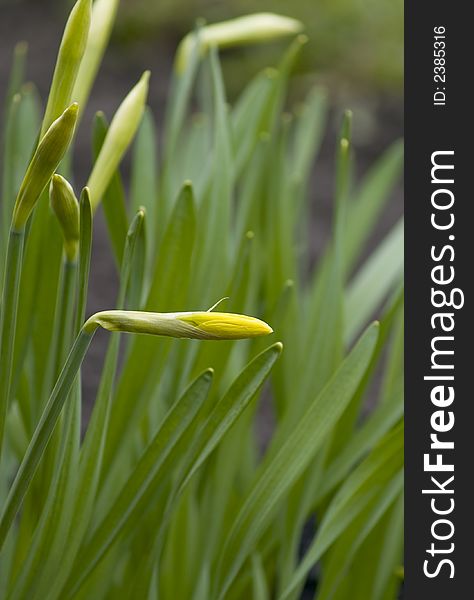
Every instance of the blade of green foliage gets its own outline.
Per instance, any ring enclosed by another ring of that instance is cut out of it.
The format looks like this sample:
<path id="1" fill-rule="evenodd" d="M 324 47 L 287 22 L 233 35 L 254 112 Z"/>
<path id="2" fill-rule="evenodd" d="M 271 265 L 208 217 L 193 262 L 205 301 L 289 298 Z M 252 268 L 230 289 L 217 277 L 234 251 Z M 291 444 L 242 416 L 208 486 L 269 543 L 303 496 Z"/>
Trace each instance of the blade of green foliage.
<path id="1" fill-rule="evenodd" d="M 325 514 L 314 540 L 294 574 L 285 591 L 280 595 L 279 600 L 284 600 L 299 583 L 304 580 L 309 570 L 329 547 L 371 501 L 380 486 L 384 486 L 403 465 L 403 455 L 401 451 L 403 444 L 403 427 L 398 426 L 386 435 L 384 439 L 358 467 L 351 474 L 335 496 Z"/>
<path id="2" fill-rule="evenodd" d="M 231 118 L 232 137 L 236 168 L 236 173 L 241 173 L 251 156 L 260 136 L 264 130 L 265 112 L 269 105 L 276 86 L 275 81 L 279 73 L 273 69 L 267 69 L 259 74 L 249 83 L 240 96 L 232 111 Z"/>
<path id="3" fill-rule="evenodd" d="M 395 571 L 402 563 L 404 527 L 404 500 L 403 493 L 387 517 L 387 522 L 382 524 L 375 533 L 380 540 L 381 538 L 381 544 L 372 544 L 377 551 L 374 557 L 376 566 L 374 570 L 375 575 L 373 579 L 372 594 L 372 600 L 382 597 L 386 600 L 396 598 L 400 582 Z"/>
<path id="4" fill-rule="evenodd" d="M 351 225 L 351 232 L 347 239 L 346 262 L 348 272 L 354 266 L 384 207 L 400 175 L 403 165 L 403 141 L 397 141 L 385 151 L 365 177 L 348 208 L 348 221 Z"/>
<path id="5" fill-rule="evenodd" d="M 115 261 L 117 266 L 121 265 L 123 252 L 128 225 L 127 213 L 125 201 L 125 194 L 119 171 L 117 171 L 112 177 L 108 187 L 103 195 L 102 202 L 103 209 Z M 105 139 L 108 129 L 108 125 L 104 113 L 100 112 L 95 115 L 93 127 L 93 149 L 94 159 L 96 160 Z"/>
<path id="6" fill-rule="evenodd" d="M 77 0 L 71 12 L 65 27 L 58 54 L 42 126 L 41 134 L 43 135 L 52 123 L 73 101 L 72 94 L 73 89 L 79 69 L 86 47 L 90 24 L 92 4 L 91 0 Z"/>
<path id="7" fill-rule="evenodd" d="M 136 310 L 142 308 L 144 302 L 145 290 L 146 263 L 147 261 L 147 240 L 149 236 L 147 229 L 148 217 L 142 224 L 140 228 L 135 242 L 135 246 L 130 271 L 130 279 L 128 293 L 128 299 L 127 303 L 129 308 Z M 142 207 L 139 212 L 145 215 L 145 209 Z"/>
<path id="8" fill-rule="evenodd" d="M 321 600 L 337 597 L 339 587 L 344 578 L 349 576 L 348 571 L 361 546 L 400 494 L 403 488 L 403 471 L 400 471 L 353 522 L 339 538 L 331 549 L 328 561 L 325 565 L 325 574 L 317 598 Z"/>
<path id="9" fill-rule="evenodd" d="M 78 435 L 80 431 L 81 414 L 77 403 L 72 399 L 66 410 L 59 449 L 54 465 L 54 473 L 44 507 L 31 544 L 29 554 L 22 566 L 21 573 L 10 595 L 12 599 L 44 597 L 44 585 L 41 593 L 41 578 L 45 573 L 44 569 L 45 555 L 56 565 L 61 558 L 61 548 L 64 542 L 71 513 L 76 481 L 76 473 L 78 458 Z M 46 584 L 46 589 L 49 589 L 50 580 Z"/>
<path id="10" fill-rule="evenodd" d="M 228 431 L 242 412 L 253 399 L 269 374 L 282 349 L 281 343 L 276 343 L 253 359 L 237 377 L 221 400 L 217 403 L 203 427 L 199 432 L 189 454 L 185 459 L 186 466 L 182 480 L 179 493 L 181 493 L 196 472 L 215 448 L 224 434 Z"/>
<path id="11" fill-rule="evenodd" d="M 348 442 L 344 447 L 341 453 L 332 461 L 324 475 L 321 487 L 318 490 L 317 499 L 322 498 L 339 484 L 350 471 L 351 469 L 369 449 L 377 443 L 380 439 L 401 417 L 403 413 L 403 400 L 401 392 L 384 403 L 378 406 L 363 425 Z"/>
<path id="12" fill-rule="evenodd" d="M 132 172 L 130 198 L 130 209 L 133 215 L 141 206 L 146 209 L 149 233 L 148 252 L 151 257 L 153 254 L 158 224 L 157 203 L 158 199 L 157 178 L 158 161 L 156 154 L 156 128 L 151 110 L 148 106 L 145 110 L 141 124 L 137 133 L 133 148 L 132 163 Z"/>
<path id="13" fill-rule="evenodd" d="M 171 83 L 170 96 L 165 116 L 164 133 L 164 155 L 160 197 L 160 220 L 166 226 L 173 207 L 173 201 L 177 192 L 177 186 L 182 185 L 182 179 L 176 182 L 177 176 L 174 167 L 176 157 L 179 152 L 178 145 L 186 115 L 186 110 L 191 99 L 192 89 L 200 60 L 198 50 L 196 45 L 187 64 L 186 71 L 178 76 L 175 72 Z M 195 33 L 199 35 L 199 30 Z"/>
<path id="14" fill-rule="evenodd" d="M 26 42 L 23 41 L 16 44 L 13 51 L 12 63 L 7 86 L 5 98 L 5 119 L 8 123 L 8 115 L 13 98 L 19 91 L 25 79 L 26 65 L 28 50 L 28 46 Z"/>
<path id="15" fill-rule="evenodd" d="M 166 233 L 161 243 L 151 286 L 145 306 L 145 310 L 155 310 L 162 311 L 183 309 L 184 305 L 191 266 L 191 259 L 194 242 L 195 220 L 193 191 L 190 184 L 185 184 L 178 199 Z M 131 428 L 143 414 L 144 406 L 152 393 L 146 386 L 157 384 L 157 379 L 164 366 L 164 360 L 169 349 L 170 341 L 147 336 L 143 336 L 133 341 L 128 359 L 119 382 L 110 424 L 104 460 L 104 470 L 107 471 L 111 463 L 116 459 L 125 438 L 125 432 Z M 134 397 L 135 401 L 130 404 L 130 397 Z"/>
<path id="16" fill-rule="evenodd" d="M 228 273 L 230 258 L 229 228 L 231 213 L 231 205 L 234 175 L 232 167 L 232 154 L 230 136 L 230 130 L 224 94 L 222 76 L 216 50 L 210 52 L 210 61 L 215 109 L 214 136 L 213 144 L 214 160 L 214 167 L 211 188 L 203 199 L 198 211 L 198 240 L 197 253 L 195 261 L 196 269 L 196 284 L 201 286 L 197 289 L 193 285 L 196 295 L 205 303 L 211 303 L 213 299 L 212 295 L 217 287 L 222 285 L 220 279 L 224 273 Z"/>
<path id="17" fill-rule="evenodd" d="M 21 505 L 29 485 L 32 479 L 47 445 L 64 403 L 66 400 L 78 370 L 83 360 L 91 341 L 91 335 L 83 334 L 78 337 L 65 365 L 37 426 L 32 439 L 14 480 L 0 518 L 0 549 L 3 544 L 6 536 L 15 516 Z"/>
<path id="18" fill-rule="evenodd" d="M 399 221 L 393 228 L 380 245 L 359 271 L 351 282 L 347 291 L 345 337 L 347 342 L 352 341 L 357 333 L 394 286 L 399 282 L 403 271 L 403 221 Z M 370 295 L 367 294 L 367 289 L 371 291 Z"/>
<path id="19" fill-rule="evenodd" d="M 174 458 L 176 462 L 181 455 L 182 461 L 174 487 L 167 501 L 167 509 L 161 519 L 161 532 L 166 524 L 172 510 L 199 470 L 249 405 L 255 398 L 281 353 L 282 347 L 281 343 L 276 343 L 255 357 L 242 371 L 234 381 L 224 395 L 210 411 L 205 405 L 195 420 L 184 434 L 177 446 Z M 161 536 L 157 536 L 154 551 L 150 556 L 150 561 L 158 553 Z M 141 590 L 142 594 L 147 590 Z"/>
<path id="20" fill-rule="evenodd" d="M 79 556 L 67 587 L 69 595 L 73 594 L 81 585 L 119 534 L 131 517 L 142 509 L 144 500 L 150 493 L 150 487 L 159 484 L 162 469 L 167 457 L 196 414 L 200 405 L 206 399 L 212 379 L 212 371 L 208 370 L 195 380 L 183 395 L 170 410 L 154 438 L 141 457 L 139 462 L 127 481 L 107 515 L 91 536 Z"/>
<path id="21" fill-rule="evenodd" d="M 266 576 L 264 568 L 260 554 L 254 554 L 252 557 L 252 586 L 253 596 L 254 600 L 268 600 L 270 596 L 266 580 Z"/>
<path id="22" fill-rule="evenodd" d="M 120 339 L 120 335 L 113 335 L 110 339 L 96 401 L 87 432 L 81 451 L 80 462 L 77 466 L 78 471 L 75 498 L 70 501 L 71 520 L 70 525 L 62 534 L 60 538 L 62 542 L 59 549 L 62 567 L 60 573 L 55 572 L 57 563 L 49 552 L 47 561 L 42 565 L 42 580 L 35 584 L 35 592 L 38 599 L 47 594 L 50 599 L 60 597 L 61 590 L 67 579 L 80 544 L 86 532 L 91 516 L 101 468 L 101 462 L 107 429 L 115 374 L 117 367 Z M 144 215 L 140 211 L 132 221 L 127 236 L 122 264 L 121 285 L 117 300 L 117 309 L 124 308 L 125 298 L 136 241 L 143 224 Z M 68 508 L 65 503 L 62 508 L 65 512 Z"/>
<path id="23" fill-rule="evenodd" d="M 370 327 L 324 389 L 310 405 L 291 433 L 282 440 L 278 450 L 270 459 L 264 463 L 234 523 L 225 543 L 221 560 L 219 597 L 223 598 L 227 589 L 258 536 L 266 526 L 280 498 L 287 494 L 293 484 L 308 465 L 348 403 L 367 367 L 377 340 L 377 326 Z"/>
<path id="24" fill-rule="evenodd" d="M 295 125 L 294 138 L 291 147 L 293 152 L 292 161 L 291 175 L 294 181 L 301 185 L 306 184 L 310 175 L 311 170 L 313 163 L 321 145 L 323 136 L 327 110 L 327 96 L 325 91 L 318 87 L 314 87 L 310 92 L 302 105 L 298 108 Z"/>

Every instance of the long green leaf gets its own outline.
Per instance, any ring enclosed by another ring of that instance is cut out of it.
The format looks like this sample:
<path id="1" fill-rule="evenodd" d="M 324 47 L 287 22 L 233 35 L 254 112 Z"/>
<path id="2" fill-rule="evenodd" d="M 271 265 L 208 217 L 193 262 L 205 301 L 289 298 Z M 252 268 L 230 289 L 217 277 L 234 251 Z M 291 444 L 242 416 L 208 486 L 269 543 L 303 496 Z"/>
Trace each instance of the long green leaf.
<path id="1" fill-rule="evenodd" d="M 368 365 L 377 340 L 378 328 L 374 324 L 367 331 L 322 391 L 310 405 L 293 429 L 292 433 L 276 443 L 278 450 L 260 469 L 241 509 L 236 517 L 223 549 L 220 570 L 220 583 L 218 597 L 224 599 L 226 591 L 255 542 L 268 524 L 280 500 L 290 491 L 291 487 L 314 457 L 352 397 Z"/>
<path id="2" fill-rule="evenodd" d="M 81 551 L 67 586 L 69 597 L 77 591 L 123 529 L 127 525 L 127 521 L 143 509 L 144 500 L 150 493 L 150 486 L 156 486 L 160 481 L 161 471 L 167 457 L 196 414 L 201 404 L 207 396 L 212 380 L 212 371 L 208 370 L 201 375 L 186 391 L 170 410 L 154 438 L 145 451 L 104 519 L 94 532 Z"/>

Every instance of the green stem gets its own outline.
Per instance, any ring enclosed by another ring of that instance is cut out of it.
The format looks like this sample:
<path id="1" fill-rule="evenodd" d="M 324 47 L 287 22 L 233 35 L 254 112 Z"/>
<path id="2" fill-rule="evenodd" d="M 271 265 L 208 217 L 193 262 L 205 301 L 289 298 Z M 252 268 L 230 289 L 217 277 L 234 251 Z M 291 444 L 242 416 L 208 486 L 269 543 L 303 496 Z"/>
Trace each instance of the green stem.
<path id="1" fill-rule="evenodd" d="M 54 373 L 55 380 L 59 374 L 61 367 L 64 363 L 71 348 L 72 334 L 72 326 L 74 310 L 74 306 L 75 288 L 77 272 L 77 263 L 66 260 L 63 265 L 63 277 L 62 296 L 60 300 L 58 323 L 59 324 L 56 353 L 56 367 Z"/>
<path id="2" fill-rule="evenodd" d="M 6 501 L 0 520 L 0 549 L 1 549 L 13 521 L 20 507 L 59 417 L 64 404 L 67 399 L 77 373 L 88 349 L 95 331 L 86 332 L 81 330 L 68 357 L 41 417 L 18 471 Z"/>
<path id="3" fill-rule="evenodd" d="M 51 348 L 46 367 L 47 371 L 44 377 L 41 397 L 40 412 L 42 412 L 45 404 L 51 393 L 52 388 L 66 360 L 68 353 L 71 348 L 72 327 L 77 269 L 77 263 L 66 259 L 62 262 L 59 288 L 56 302 L 54 328 L 51 343 Z M 44 457 L 42 469 L 38 479 L 41 491 L 40 498 L 47 498 L 54 475 L 54 471 L 57 460 L 62 460 L 60 448 L 64 422 L 60 420 L 53 433 Z"/>
<path id="4" fill-rule="evenodd" d="M 5 422 L 9 404 L 16 322 L 19 292 L 19 283 L 25 234 L 24 230 L 17 231 L 11 230 L 8 244 L 0 322 L 0 447 L 0 457 L 2 452 Z"/>
<path id="5" fill-rule="evenodd" d="M 50 395 L 53 383 L 57 380 L 61 367 L 64 363 L 71 346 L 72 330 L 72 322 L 74 306 L 74 300 L 77 271 L 77 263 L 66 260 L 64 260 L 61 267 L 60 284 L 56 304 L 54 327 L 51 343 L 51 351 L 48 359 L 47 372 L 44 379 L 42 398 L 42 405 Z"/>

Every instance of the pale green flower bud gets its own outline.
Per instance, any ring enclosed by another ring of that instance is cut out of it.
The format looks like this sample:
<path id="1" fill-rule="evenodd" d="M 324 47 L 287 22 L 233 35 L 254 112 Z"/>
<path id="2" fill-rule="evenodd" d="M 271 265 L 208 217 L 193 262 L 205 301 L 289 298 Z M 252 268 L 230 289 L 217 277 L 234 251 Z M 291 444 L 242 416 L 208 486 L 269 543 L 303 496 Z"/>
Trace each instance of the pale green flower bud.
<path id="1" fill-rule="evenodd" d="M 119 0 L 97 0 L 93 3 L 91 22 L 87 44 L 83 58 L 81 62 L 75 85 L 73 90 L 72 97 L 78 102 L 82 112 L 85 107 L 107 46 L 116 16 Z"/>
<path id="2" fill-rule="evenodd" d="M 78 101 L 73 95 L 73 90 L 87 43 L 91 18 L 91 0 L 78 0 L 74 6 L 71 12 L 65 28 L 59 51 L 44 117 L 41 131 L 42 135 L 73 100 Z"/>
<path id="3" fill-rule="evenodd" d="M 114 116 L 86 186 L 90 189 L 92 208 L 95 211 L 114 173 L 123 157 L 135 134 L 141 121 L 148 93 L 148 86 L 150 71 L 145 71 L 140 80 L 123 101 Z"/>
<path id="4" fill-rule="evenodd" d="M 273 332 L 272 328 L 266 323 L 256 318 L 238 314 L 203 311 L 170 313 L 159 313 L 136 311 L 127 311 L 114 310 L 100 312 L 90 317 L 83 327 L 86 332 L 91 333 L 99 326 L 107 330 L 139 334 L 146 334 L 182 338 L 206 340 L 228 340 L 243 339 L 267 335 Z"/>
<path id="5" fill-rule="evenodd" d="M 37 201 L 62 159 L 71 142 L 74 133 L 78 110 L 78 104 L 73 104 L 57 119 L 51 125 L 40 141 L 31 160 L 20 188 L 14 207 L 12 222 L 12 229 L 21 230 L 25 225 Z"/>
<path id="6" fill-rule="evenodd" d="M 264 42 L 295 34 L 302 30 L 303 26 L 300 21 L 287 17 L 271 13 L 256 13 L 203 27 L 199 32 L 198 38 L 193 31 L 184 37 L 179 46 L 176 59 L 176 71 L 181 74 L 186 68 L 199 37 L 199 53 L 204 53 L 209 47 L 214 45 L 221 48 Z"/>
<path id="7" fill-rule="evenodd" d="M 50 203 L 53 211 L 58 219 L 62 232 L 64 240 L 64 248 L 65 254 L 69 262 L 73 262 L 76 259 L 79 247 L 80 226 L 79 213 L 79 204 L 72 187 L 67 180 L 57 173 L 52 178 L 50 186 Z"/>

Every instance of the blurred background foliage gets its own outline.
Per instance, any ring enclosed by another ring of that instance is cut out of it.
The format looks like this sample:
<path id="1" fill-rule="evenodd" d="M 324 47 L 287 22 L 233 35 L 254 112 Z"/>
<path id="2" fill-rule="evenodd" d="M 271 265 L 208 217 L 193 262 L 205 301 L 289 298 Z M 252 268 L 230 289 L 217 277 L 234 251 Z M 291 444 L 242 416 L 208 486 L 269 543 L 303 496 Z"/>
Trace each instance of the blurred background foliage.
<path id="1" fill-rule="evenodd" d="M 333 85 L 351 86 L 400 95 L 403 81 L 403 0 L 290 0 L 193 0 L 122 0 L 114 36 L 115 43 L 129 48 L 159 38 L 173 50 L 178 40 L 193 27 L 198 18 L 204 18 L 209 22 L 219 21 L 252 12 L 269 11 L 284 14 L 301 20 L 305 25 L 309 43 L 299 66 L 300 73 L 318 73 L 320 77 Z M 235 53 L 225 53 L 224 62 L 236 64 L 233 70 L 229 64 L 225 65 L 224 72 L 230 72 L 234 90 L 248 79 L 248 72 L 269 63 L 268 56 L 272 54 L 272 47 L 251 48 Z M 73 0 L 0 0 L 0 5 L 16 4 L 53 6 L 62 19 L 73 4 Z"/>
<path id="2" fill-rule="evenodd" d="M 317 72 L 324 78 L 337 84 L 343 81 L 352 85 L 399 93 L 402 87 L 403 67 L 403 4 L 401 0 L 291 0 L 189 0 L 123 0 L 117 35 L 124 43 L 132 43 L 157 34 L 179 38 L 192 28 L 196 19 L 203 16 L 210 22 L 223 20 L 251 12 L 270 11 L 287 15 L 301 20 L 305 25 L 310 41 L 299 67 L 302 72 Z M 271 47 L 250 48 L 244 53 L 239 52 L 237 57 L 227 56 L 228 62 L 234 61 L 237 67 L 231 72 L 237 79 L 246 78 L 245 67 L 254 68 L 254 64 L 267 65 Z"/>

